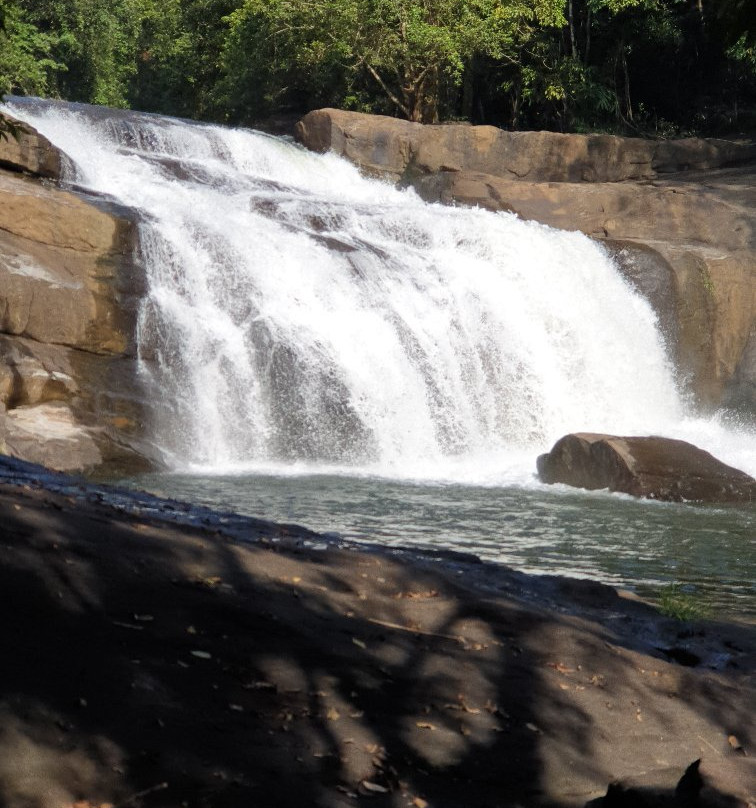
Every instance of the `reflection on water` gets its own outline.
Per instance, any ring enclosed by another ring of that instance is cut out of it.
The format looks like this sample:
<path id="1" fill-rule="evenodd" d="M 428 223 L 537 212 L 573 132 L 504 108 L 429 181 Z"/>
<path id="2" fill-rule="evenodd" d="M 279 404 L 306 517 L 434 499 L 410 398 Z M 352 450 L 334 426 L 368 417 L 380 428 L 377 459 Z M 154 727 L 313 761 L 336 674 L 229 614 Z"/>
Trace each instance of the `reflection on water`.
<path id="1" fill-rule="evenodd" d="M 564 574 L 591 578 L 631 589 L 645 597 L 657 597 L 661 587 L 678 581 L 714 615 L 756 618 L 756 508 L 696 506 L 641 501 L 619 495 L 543 486 L 505 488 L 414 484 L 371 478 L 319 475 L 297 476 L 196 476 L 163 474 L 143 476 L 129 483 L 152 492 L 277 521 L 294 522 L 322 532 L 338 533 L 347 538 L 394 546 L 444 547 L 473 553 L 485 559 L 503 562 L 526 572 Z"/>

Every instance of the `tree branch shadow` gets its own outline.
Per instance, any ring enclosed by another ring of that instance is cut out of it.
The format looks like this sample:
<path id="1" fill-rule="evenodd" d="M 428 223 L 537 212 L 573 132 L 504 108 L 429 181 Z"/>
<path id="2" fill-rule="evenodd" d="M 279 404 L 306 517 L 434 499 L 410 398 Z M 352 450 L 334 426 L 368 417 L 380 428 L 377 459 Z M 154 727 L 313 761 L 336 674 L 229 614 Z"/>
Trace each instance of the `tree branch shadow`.
<path id="1" fill-rule="evenodd" d="M 377 806 L 573 806 L 598 796 L 610 781 L 650 761 L 640 732 L 635 745 L 619 740 L 644 722 L 658 727 L 699 714 L 701 732 L 737 730 L 742 743 L 752 743 L 753 727 L 740 680 L 707 676 L 651 659 L 659 674 L 649 687 L 638 669 L 649 660 L 606 627 L 572 614 L 559 615 L 511 596 L 526 577 L 487 565 L 477 578 L 471 566 L 349 550 L 313 550 L 290 528 L 280 544 L 241 543 L 224 536 L 128 515 L 45 492 L 10 493 L 0 490 L 0 586 L 4 619 L 0 639 L 0 750 L 0 802 L 11 808 L 71 805 L 77 800 L 151 806 L 345 806 L 366 803 Z M 47 790 L 35 789 L 12 772 L 36 755 L 31 780 L 44 778 Z M 677 689 L 680 712 L 664 710 L 657 680 Z M 689 764 L 687 744 L 670 736 L 668 758 Z"/>

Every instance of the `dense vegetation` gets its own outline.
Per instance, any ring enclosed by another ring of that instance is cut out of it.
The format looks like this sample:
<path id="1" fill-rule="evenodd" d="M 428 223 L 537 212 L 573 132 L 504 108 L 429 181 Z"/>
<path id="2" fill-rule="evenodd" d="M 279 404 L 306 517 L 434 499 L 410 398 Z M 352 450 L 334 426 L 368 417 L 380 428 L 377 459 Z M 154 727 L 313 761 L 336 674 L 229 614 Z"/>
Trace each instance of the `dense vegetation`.
<path id="1" fill-rule="evenodd" d="M 157 111 L 194 118 L 249 123 L 279 113 L 298 113 L 325 105 L 391 114 L 423 121 L 463 119 L 515 128 L 546 128 L 566 131 L 603 130 L 652 134 L 709 133 L 756 129 L 756 2 L 752 0 L 0 0 L 0 92 L 39 95 Z"/>

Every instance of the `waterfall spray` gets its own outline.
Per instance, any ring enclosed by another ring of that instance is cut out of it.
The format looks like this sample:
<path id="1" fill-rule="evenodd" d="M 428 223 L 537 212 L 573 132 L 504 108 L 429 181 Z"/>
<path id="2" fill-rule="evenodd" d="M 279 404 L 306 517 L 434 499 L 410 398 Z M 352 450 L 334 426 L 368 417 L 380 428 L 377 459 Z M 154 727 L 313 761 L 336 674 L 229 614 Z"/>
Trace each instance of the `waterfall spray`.
<path id="1" fill-rule="evenodd" d="M 333 156 L 313 155 L 290 143 L 258 133 L 135 114 L 110 115 L 59 105 L 23 105 L 10 110 L 37 128 L 72 158 L 71 181 L 141 211 L 140 248 L 150 287 L 140 315 L 139 342 L 146 380 L 158 390 L 152 426 L 154 442 L 173 466 L 232 470 L 268 464 L 306 464 L 402 475 L 409 469 L 454 478 L 457 469 L 530 458 L 566 432 L 584 429 L 628 433 L 668 432 L 684 416 L 671 365 L 651 307 L 625 282 L 601 245 L 580 234 L 559 231 L 506 214 L 426 204 L 411 192 L 361 177 L 354 167 Z"/>

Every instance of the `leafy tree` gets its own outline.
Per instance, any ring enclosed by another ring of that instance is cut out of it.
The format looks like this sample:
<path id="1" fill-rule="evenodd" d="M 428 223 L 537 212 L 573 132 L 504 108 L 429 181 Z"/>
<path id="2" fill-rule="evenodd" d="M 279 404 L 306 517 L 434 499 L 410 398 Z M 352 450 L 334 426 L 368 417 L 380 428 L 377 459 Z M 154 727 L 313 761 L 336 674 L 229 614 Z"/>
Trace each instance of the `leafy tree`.
<path id="1" fill-rule="evenodd" d="M 51 91 L 69 99 L 120 107 L 128 106 L 128 91 L 130 78 L 136 72 L 136 53 L 143 12 L 143 0 L 19 0 L 30 20 L 54 42 L 52 52 L 55 59 L 66 65 L 66 70 L 57 74 Z"/>
<path id="2" fill-rule="evenodd" d="M 223 53 L 229 32 L 227 17 L 239 7 L 243 0 L 182 0 L 182 26 L 188 45 L 183 59 L 184 83 L 188 103 L 187 114 L 197 118 L 223 120 L 233 119 L 234 98 L 227 100 L 222 94 L 224 75 Z M 257 83 L 265 81 L 264 64 L 259 74 L 249 76 L 250 81 Z M 250 63 L 259 63 L 259 55 L 251 53 L 247 55 Z"/>
<path id="3" fill-rule="evenodd" d="M 565 0 L 566 23 L 558 39 L 541 30 L 535 59 L 523 59 L 523 75 L 515 84 L 522 91 L 521 113 L 537 126 L 567 131 L 605 129 L 629 133 L 673 134 L 688 131 L 710 131 L 730 121 L 748 83 L 748 54 L 742 40 L 728 52 L 723 34 L 725 17 L 732 32 L 742 35 L 745 16 L 724 13 L 728 5 L 735 6 L 749 18 L 739 0 L 723 0 L 722 4 L 703 0 Z M 747 9 L 756 9 L 756 4 L 748 3 Z"/>
<path id="4" fill-rule="evenodd" d="M 279 111 L 299 112 L 326 105 L 399 115 L 418 122 L 457 118 L 512 127 L 674 134 L 686 131 L 709 132 L 756 122 L 756 2 L 752 0 L 0 0 L 0 92 L 48 95 L 114 106 L 128 106 L 196 118 L 248 122 Z"/>
<path id="5" fill-rule="evenodd" d="M 742 43 L 746 47 L 756 47 L 756 4 L 751 0 L 720 0 L 716 15 L 718 21 L 722 25 L 725 37 L 730 44 Z"/>
<path id="6" fill-rule="evenodd" d="M 229 120 L 233 99 L 221 99 L 223 73 L 221 55 L 229 28 L 225 19 L 243 0 L 141 0 L 141 27 L 136 50 L 137 58 L 136 69 L 131 81 L 130 100 L 137 108 L 194 118 L 224 120 Z M 250 81 L 257 83 L 258 79 L 250 73 Z M 250 53 L 250 60 L 255 62 L 255 55 Z"/>
<path id="7" fill-rule="evenodd" d="M 197 81 L 192 66 L 193 42 L 199 39 L 185 27 L 181 0 L 141 0 L 141 23 L 136 48 L 136 67 L 131 77 L 129 99 L 132 105 L 141 110 L 156 111 L 178 115 L 192 115 L 195 111 L 191 100 L 193 87 Z"/>
<path id="8" fill-rule="evenodd" d="M 305 76 L 306 89 L 316 97 L 329 94 L 346 96 L 356 88 L 355 98 L 378 94 L 403 116 L 411 120 L 429 122 L 437 119 L 444 86 L 461 86 L 465 72 L 477 56 L 516 60 L 522 44 L 531 37 L 536 26 L 562 25 L 562 0 L 455 0 L 316 0 L 306 3 L 289 0 L 247 0 L 229 16 L 229 35 L 224 53 L 226 71 L 235 90 L 234 77 L 244 84 L 252 79 L 247 63 L 257 76 L 266 76 L 263 102 L 273 103 L 297 93 L 298 76 Z"/>
<path id="9" fill-rule="evenodd" d="M 57 36 L 40 31 L 26 13 L 23 7 L 13 0 L 0 0 L 0 93 L 44 94 L 49 90 L 51 76 L 65 67 L 52 56 L 57 41 Z"/>

